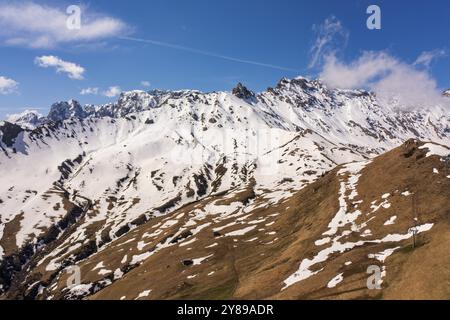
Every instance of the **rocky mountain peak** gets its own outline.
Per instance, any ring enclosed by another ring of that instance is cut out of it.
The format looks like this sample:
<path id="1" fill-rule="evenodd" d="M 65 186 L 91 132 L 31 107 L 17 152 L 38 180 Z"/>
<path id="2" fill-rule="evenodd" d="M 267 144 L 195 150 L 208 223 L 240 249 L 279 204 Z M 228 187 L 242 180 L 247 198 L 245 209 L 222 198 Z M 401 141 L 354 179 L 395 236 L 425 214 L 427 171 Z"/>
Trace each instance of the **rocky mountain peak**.
<path id="1" fill-rule="evenodd" d="M 151 108 L 156 106 L 158 102 L 157 101 L 154 96 L 147 92 L 138 90 L 134 90 L 136 91 L 122 92 L 117 103 L 117 108 L 121 109 L 121 113 L 125 113 L 126 114 L 132 112 L 137 112 Z"/>
<path id="2" fill-rule="evenodd" d="M 178 106 L 180 111 L 184 105 L 200 106 L 204 104 L 208 105 L 221 103 L 215 94 L 203 93 L 199 91 L 187 90 L 170 91 L 166 90 L 153 90 L 149 91 L 135 90 L 134 91 L 122 92 L 116 102 L 100 105 L 94 105 L 90 104 L 82 106 L 77 100 L 61 101 L 53 104 L 47 118 L 34 113 L 14 115 L 14 120 L 8 122 L 13 122 L 26 129 L 33 129 L 49 121 L 60 121 L 72 118 L 84 119 L 89 117 L 96 118 L 110 117 L 117 119 L 128 115 L 162 107 L 160 112 L 167 113 L 167 106 Z M 274 88 L 270 88 L 256 95 L 240 82 L 236 86 L 231 93 L 223 93 L 227 95 L 232 95 L 251 105 L 259 105 L 260 109 L 274 106 L 285 102 L 294 113 L 300 110 L 308 114 L 314 112 L 325 112 L 327 117 L 332 116 L 334 112 L 341 113 L 341 108 L 348 105 L 363 104 L 367 110 L 374 110 L 378 108 L 376 96 L 367 91 L 359 90 L 345 90 L 328 88 L 321 80 L 312 80 L 302 77 L 290 78 L 282 78 Z M 370 128 L 374 130 L 375 126 L 373 119 L 377 118 L 377 114 L 370 118 Z M 443 94 L 450 97 L 450 90 L 446 90 Z M 325 130 L 328 126 L 323 124 L 319 127 Z"/>
<path id="3" fill-rule="evenodd" d="M 68 119 L 75 117 L 77 118 L 81 118 L 85 117 L 85 112 L 83 108 L 78 101 L 74 100 L 70 100 L 68 101 L 61 101 L 56 103 L 52 105 L 49 113 L 47 118 L 52 121 L 60 121 Z"/>
<path id="4" fill-rule="evenodd" d="M 124 102 L 132 100 L 133 101 L 138 101 L 144 99 L 142 98 L 147 98 L 151 96 L 148 92 L 140 90 L 132 90 L 134 91 L 123 92 L 120 94 L 118 102 L 119 104 Z"/>
<path id="5" fill-rule="evenodd" d="M 17 114 L 13 114 L 8 116 L 7 121 L 23 127 L 29 129 L 34 129 L 34 128 L 42 123 L 44 119 L 41 114 L 40 114 L 35 110 L 26 110 L 22 112 Z"/>
<path id="6" fill-rule="evenodd" d="M 240 81 L 234 89 L 233 87 L 232 94 L 241 99 L 247 100 L 251 99 L 255 97 L 255 94 L 251 91 L 246 88 Z"/>
<path id="7" fill-rule="evenodd" d="M 449 89 L 445 91 L 444 90 L 443 94 L 445 97 L 449 97 L 450 99 L 450 89 Z"/>

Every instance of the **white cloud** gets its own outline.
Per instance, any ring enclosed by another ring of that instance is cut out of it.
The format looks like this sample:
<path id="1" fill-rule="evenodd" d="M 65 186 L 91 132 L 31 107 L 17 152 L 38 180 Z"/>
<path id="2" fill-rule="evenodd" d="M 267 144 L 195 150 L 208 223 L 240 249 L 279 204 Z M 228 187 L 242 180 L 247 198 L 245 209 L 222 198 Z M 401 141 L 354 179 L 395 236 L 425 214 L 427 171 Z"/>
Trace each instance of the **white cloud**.
<path id="1" fill-rule="evenodd" d="M 83 89 L 82 89 L 80 93 L 82 95 L 97 95 L 99 91 L 99 88 L 95 87 L 91 87 Z"/>
<path id="2" fill-rule="evenodd" d="M 103 95 L 107 97 L 112 98 L 118 96 L 122 91 L 120 87 L 118 86 L 110 86 L 109 89 L 103 92 Z"/>
<path id="3" fill-rule="evenodd" d="M 12 79 L 6 77 L 0 76 L 0 93 L 1 95 L 5 95 L 10 94 L 16 92 L 19 84 L 18 82 Z"/>
<path id="4" fill-rule="evenodd" d="M 352 89 L 367 89 L 375 92 L 380 102 L 384 104 L 395 105 L 400 108 L 409 108 L 426 107 L 436 105 L 449 106 L 450 100 L 442 98 L 442 91 L 438 87 L 436 81 L 429 72 L 429 67 L 433 60 L 445 55 L 444 50 L 435 50 L 422 53 L 413 64 L 409 64 L 384 51 L 374 52 L 364 52 L 357 58 L 349 62 L 339 59 L 337 53 L 346 46 L 350 34 L 343 26 L 341 22 L 334 17 L 330 17 L 322 24 L 313 28 L 317 34 L 317 39 L 310 51 L 311 55 L 310 67 L 320 67 L 319 76 L 331 88 Z"/>
<path id="5" fill-rule="evenodd" d="M 309 68 L 313 68 L 323 62 L 323 58 L 325 55 L 334 54 L 338 47 L 342 48 L 346 46 L 348 41 L 349 36 L 349 32 L 345 29 L 340 21 L 336 17 L 332 16 L 325 20 L 322 24 L 313 26 L 313 30 L 317 35 L 316 39 L 314 44 L 310 50 L 311 58 L 309 65 Z"/>
<path id="6" fill-rule="evenodd" d="M 391 103 L 396 102 L 397 106 L 401 108 L 411 108 L 424 107 L 436 105 L 447 106 L 449 105 L 448 99 L 444 99 L 441 92 L 432 76 L 425 70 L 419 70 L 413 65 L 408 64 L 389 54 L 384 52 L 364 52 L 361 56 L 354 61 L 349 63 L 340 62 L 333 54 L 327 57 L 320 76 L 327 85 L 335 88 L 352 89 L 365 88 L 375 92 L 382 103 Z"/>
<path id="7" fill-rule="evenodd" d="M 342 62 L 334 55 L 329 55 L 325 57 L 325 61 L 321 71 L 320 76 L 329 86 L 341 88 L 360 88 L 368 85 L 374 79 L 384 75 L 397 66 L 398 61 L 387 54 L 383 52 L 379 53 L 369 52 L 365 52 L 356 60 L 348 64 Z"/>
<path id="8" fill-rule="evenodd" d="M 146 87 L 150 87 L 151 85 L 152 84 L 148 81 L 141 81 L 141 86 Z"/>
<path id="9" fill-rule="evenodd" d="M 67 20 L 69 16 L 66 12 L 66 7 L 59 8 L 38 4 L 31 2 L 23 2 L 17 3 L 7 2 L 0 4 L 0 37 L 6 45 L 22 46 L 33 48 L 51 48 L 60 44 L 85 42 L 89 42 L 116 36 L 123 34 L 128 28 L 125 23 L 118 19 L 103 15 L 96 14 L 88 11 L 87 7 L 81 8 L 81 28 L 72 30 L 67 27 Z"/>
<path id="10" fill-rule="evenodd" d="M 429 51 L 425 51 L 421 53 L 414 63 L 414 65 L 419 66 L 421 65 L 427 68 L 429 68 L 432 62 L 437 59 L 445 56 L 446 54 L 445 50 L 439 49 L 434 49 L 436 50 Z"/>
<path id="11" fill-rule="evenodd" d="M 41 67 L 47 68 L 52 67 L 56 68 L 57 73 L 66 73 L 71 79 L 82 80 L 85 69 L 79 65 L 74 63 L 65 61 L 56 56 L 42 56 L 35 58 L 35 64 Z"/>

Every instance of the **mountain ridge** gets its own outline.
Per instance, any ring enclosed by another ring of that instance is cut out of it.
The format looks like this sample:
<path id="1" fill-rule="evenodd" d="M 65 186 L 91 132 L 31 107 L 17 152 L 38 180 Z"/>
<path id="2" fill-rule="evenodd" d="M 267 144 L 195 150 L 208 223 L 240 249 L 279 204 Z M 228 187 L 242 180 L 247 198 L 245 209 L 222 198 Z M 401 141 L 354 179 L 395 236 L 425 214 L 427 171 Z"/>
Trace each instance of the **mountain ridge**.
<path id="1" fill-rule="evenodd" d="M 266 90 L 256 94 L 248 89 L 240 81 L 230 92 L 222 91 L 217 91 L 205 93 L 197 90 L 161 90 L 157 89 L 148 91 L 139 90 L 125 91 L 120 94 L 117 102 L 98 105 L 87 104 L 82 107 L 78 101 L 73 99 L 66 101 L 60 101 L 53 104 L 50 108 L 49 114 L 45 117 L 40 116 L 36 111 L 28 110 L 16 115 L 10 115 L 7 121 L 11 122 L 35 127 L 48 121 L 58 121 L 73 118 L 83 119 L 89 117 L 103 117 L 107 116 L 115 118 L 126 116 L 127 114 L 139 112 L 160 106 L 165 99 L 185 97 L 189 95 L 202 95 L 207 96 L 211 94 L 224 93 L 230 93 L 239 98 L 244 100 L 255 99 L 254 102 L 265 102 L 264 99 L 267 94 L 271 93 L 275 95 L 279 95 L 286 91 L 292 89 L 295 91 L 299 88 L 305 92 L 312 91 L 319 91 L 329 95 L 338 94 L 352 96 L 369 96 L 376 100 L 376 95 L 369 91 L 357 89 L 350 90 L 338 89 L 328 89 L 321 80 L 312 80 L 302 77 L 297 77 L 293 79 L 282 78 L 275 87 L 270 87 Z M 26 116 L 33 118 L 27 124 Z M 32 116 L 38 114 L 39 122 Z M 448 89 L 442 95 L 448 95 Z"/>

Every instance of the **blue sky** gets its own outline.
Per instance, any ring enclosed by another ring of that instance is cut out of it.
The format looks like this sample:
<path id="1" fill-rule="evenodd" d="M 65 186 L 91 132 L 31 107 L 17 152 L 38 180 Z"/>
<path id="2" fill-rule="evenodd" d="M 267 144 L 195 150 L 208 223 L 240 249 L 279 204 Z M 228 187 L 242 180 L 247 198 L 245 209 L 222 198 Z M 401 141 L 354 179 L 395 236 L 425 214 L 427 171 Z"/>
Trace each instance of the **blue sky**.
<path id="1" fill-rule="evenodd" d="M 73 98 L 83 103 L 103 103 L 118 99 L 104 94 L 110 87 L 118 87 L 122 90 L 141 89 L 198 89 L 204 91 L 230 90 L 239 80 L 256 92 L 274 85 L 282 76 L 293 77 L 300 75 L 318 77 L 323 71 L 323 65 L 317 64 L 311 67 L 312 49 L 320 36 L 319 30 L 326 20 L 337 22 L 339 30 L 329 30 L 331 37 L 345 34 L 346 40 L 330 42 L 322 54 L 331 54 L 348 67 L 366 51 L 386 53 L 399 64 L 412 65 L 422 53 L 429 53 L 432 57 L 418 68 L 436 82 L 439 89 L 450 87 L 450 61 L 449 57 L 450 3 L 445 0 L 423 1 L 379 1 L 349 0 L 345 1 L 325 0 L 306 1 L 292 0 L 149 0 L 131 1 L 99 0 L 88 2 L 40 1 L 34 2 L 0 1 L 0 74 L 6 87 L 12 83 L 4 79 L 15 81 L 15 85 L 0 91 L 0 118 L 25 109 L 37 109 L 44 115 L 53 102 Z M 46 27 L 44 22 L 59 18 L 71 4 L 82 6 L 82 32 L 93 31 L 88 35 L 73 37 L 61 31 L 57 24 Z M 54 60 L 37 63 L 36 57 L 58 57 L 58 62 L 65 61 L 84 70 L 78 78 L 66 72 L 56 72 Z M 376 3 L 382 11 L 382 30 L 368 30 L 366 8 Z M 24 25 L 21 15 L 23 8 L 28 8 L 25 13 L 31 23 Z M 51 40 L 44 45 L 35 40 L 43 36 Z M 89 95 L 80 95 L 81 90 L 96 87 Z M 40 18 L 39 7 L 52 13 Z M 95 21 L 108 22 L 106 27 L 94 25 Z M 91 29 L 83 29 L 84 21 L 92 23 Z M 7 16 L 1 12 L 20 8 Z M 142 85 L 143 81 L 150 82 L 150 87 Z M 147 41 L 135 41 L 130 39 L 141 39 Z"/>

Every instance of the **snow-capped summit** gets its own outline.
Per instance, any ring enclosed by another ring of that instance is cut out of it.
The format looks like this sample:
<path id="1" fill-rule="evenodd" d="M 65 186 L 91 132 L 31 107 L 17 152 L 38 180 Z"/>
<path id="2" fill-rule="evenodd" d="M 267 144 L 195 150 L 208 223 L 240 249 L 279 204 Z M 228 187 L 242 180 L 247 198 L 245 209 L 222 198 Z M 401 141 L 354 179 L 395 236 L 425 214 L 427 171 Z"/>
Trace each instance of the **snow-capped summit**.
<path id="1" fill-rule="evenodd" d="M 47 117 L 38 117 L 38 122 L 33 115 L 15 117 L 21 120 L 12 121 L 27 129 L 49 121 L 58 121 L 74 118 L 80 119 L 109 117 L 116 119 L 154 109 L 162 108 L 162 113 L 168 113 L 171 108 L 177 111 L 173 116 L 183 118 L 183 112 L 192 112 L 190 105 L 226 105 L 233 104 L 233 99 L 238 99 L 249 107 L 251 112 L 257 112 L 254 107 L 266 111 L 261 118 L 271 122 L 280 122 L 281 127 L 286 128 L 287 123 L 291 123 L 292 128 L 309 128 L 316 131 L 318 127 L 328 130 L 334 126 L 334 130 L 345 131 L 348 123 L 358 123 L 355 118 L 366 118 L 366 123 L 358 122 L 361 126 L 366 128 L 366 133 L 375 130 L 374 125 L 379 122 L 381 116 L 383 124 L 377 124 L 385 129 L 384 133 L 391 131 L 394 123 L 399 127 L 408 128 L 409 119 L 406 123 L 403 119 L 387 119 L 391 118 L 404 118 L 412 114 L 420 114 L 421 118 L 429 116 L 426 110 L 434 106 L 421 106 L 422 108 L 401 114 L 392 109 L 402 109 L 398 102 L 393 101 L 388 105 L 381 105 L 375 94 L 362 90 L 345 90 L 328 88 L 321 80 L 312 80 L 302 77 L 297 77 L 293 79 L 283 78 L 275 86 L 256 94 L 240 83 L 230 92 L 219 92 L 205 93 L 193 90 L 180 90 L 176 91 L 160 90 L 143 91 L 139 90 L 122 92 L 117 102 L 100 105 L 86 105 L 82 107 L 76 100 L 64 101 L 53 104 Z M 312 113 L 320 111 L 327 117 L 337 117 L 343 121 L 334 121 L 334 125 L 330 126 L 327 119 Z M 438 117 L 443 115 L 447 116 L 447 112 L 442 110 L 430 113 Z M 380 135 L 380 131 L 370 133 L 374 136 Z M 450 89 L 443 94 L 450 96 Z M 448 127 L 447 123 L 441 123 L 440 126 Z M 269 115 L 275 116 L 273 120 L 268 119 Z M 225 96 L 229 98 L 226 102 L 222 100 Z M 348 108 L 352 109 L 352 114 L 347 113 L 349 112 Z M 289 113 L 289 120 L 285 117 Z"/>
<path id="2" fill-rule="evenodd" d="M 61 101 L 56 103 L 52 105 L 49 113 L 46 119 L 53 121 L 60 121 L 76 117 L 77 118 L 83 118 L 87 115 L 85 111 L 78 101 L 74 100 L 70 100 L 68 101 Z"/>
<path id="3" fill-rule="evenodd" d="M 450 98 L 450 89 L 449 89 L 445 91 L 444 90 L 443 95 Z"/>
<path id="4" fill-rule="evenodd" d="M 44 118 L 43 117 L 38 111 L 34 110 L 26 110 L 22 112 L 17 114 L 8 115 L 8 117 L 6 121 L 10 122 L 28 129 L 33 129 L 43 123 Z"/>
<path id="5" fill-rule="evenodd" d="M 156 101 L 153 95 L 147 92 L 138 90 L 126 92 L 121 93 L 117 104 L 123 108 L 127 108 L 135 109 L 137 112 L 141 109 L 145 109 L 153 107 L 156 105 Z"/>
<path id="6" fill-rule="evenodd" d="M 151 94 L 147 92 L 139 90 L 133 90 L 135 91 L 122 92 L 119 97 L 117 103 L 107 104 L 96 108 L 95 112 L 89 112 L 89 110 L 86 110 L 88 116 L 101 116 L 99 117 L 108 116 L 114 118 L 119 118 L 131 113 L 141 112 L 152 108 L 157 106 L 158 100 Z"/>

